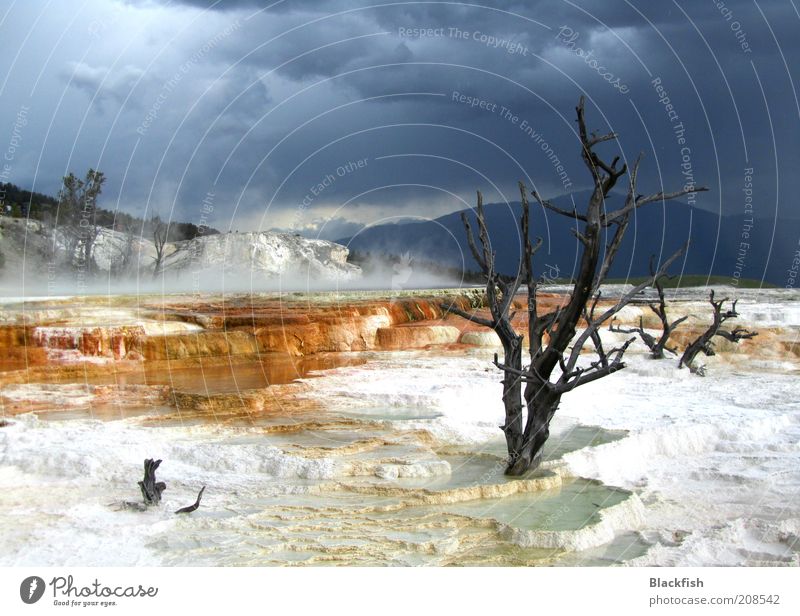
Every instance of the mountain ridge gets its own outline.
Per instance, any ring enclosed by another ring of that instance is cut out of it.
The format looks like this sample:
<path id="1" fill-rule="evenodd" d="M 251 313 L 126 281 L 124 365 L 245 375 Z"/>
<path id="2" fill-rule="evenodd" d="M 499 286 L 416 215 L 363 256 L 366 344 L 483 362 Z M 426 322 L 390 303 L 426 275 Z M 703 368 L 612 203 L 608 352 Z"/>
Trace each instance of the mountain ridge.
<path id="1" fill-rule="evenodd" d="M 610 278 L 625 278 L 648 275 L 651 254 L 661 262 L 689 241 L 688 250 L 670 272 L 697 275 L 729 276 L 733 285 L 740 277 L 762 280 L 778 286 L 786 286 L 788 273 L 800 235 L 800 221 L 782 217 L 775 226 L 772 219 L 754 218 L 738 214 L 720 215 L 680 201 L 649 204 L 635 211 L 614 265 L 609 273 Z M 464 209 L 428 221 L 395 225 L 389 224 L 367 227 L 352 237 L 335 240 L 353 250 L 368 254 L 408 255 L 468 271 L 476 269 L 467 242 L 460 215 L 466 214 L 475 230 L 476 217 L 473 209 Z M 534 260 L 535 275 L 569 278 L 575 269 L 581 246 L 571 231 L 577 221 L 542 208 L 534 201 L 531 205 L 531 238 L 541 236 L 544 244 Z M 497 254 L 497 267 L 503 273 L 514 274 L 518 265 L 520 240 L 517 221 L 521 213 L 520 202 L 486 204 L 485 209 L 490 239 Z M 579 212 L 590 191 L 582 191 L 552 199 L 555 204 L 571 211 L 574 200 Z M 622 206 L 624 195 L 612 194 L 607 199 L 607 208 L 612 210 Z"/>

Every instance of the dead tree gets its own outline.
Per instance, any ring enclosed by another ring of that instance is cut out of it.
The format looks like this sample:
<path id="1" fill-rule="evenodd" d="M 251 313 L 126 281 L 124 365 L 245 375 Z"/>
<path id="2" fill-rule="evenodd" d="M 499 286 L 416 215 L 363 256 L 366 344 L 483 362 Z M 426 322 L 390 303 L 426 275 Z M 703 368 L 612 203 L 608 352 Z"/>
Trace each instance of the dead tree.
<path id="1" fill-rule="evenodd" d="M 662 333 L 658 339 L 644 330 L 642 317 L 640 317 L 638 328 L 630 329 L 624 329 L 618 326 L 614 328 L 614 321 L 610 324 L 609 331 L 626 334 L 638 334 L 640 338 L 649 349 L 652 359 L 663 359 L 665 350 L 677 355 L 677 349 L 666 346 L 669 339 L 677 327 L 688 318 L 688 315 L 681 317 L 670 323 L 667 315 L 663 279 L 669 279 L 673 277 L 666 274 L 657 277 L 654 265 L 654 257 L 650 259 L 650 273 L 658 293 L 658 303 L 651 302 L 648 304 L 651 310 L 658 316 L 662 326 Z"/>
<path id="2" fill-rule="evenodd" d="M 627 195 L 624 204 L 613 212 L 605 210 L 605 199 L 627 170 L 627 165 L 618 166 L 619 156 L 608 164 L 595 150 L 599 144 L 617 139 L 615 132 L 601 135 L 587 131 L 584 115 L 584 100 L 582 96 L 576 109 L 582 158 L 593 179 L 593 191 L 584 212 L 564 210 L 532 193 L 541 206 L 583 224 L 572 231 L 582 246 L 578 273 L 568 301 L 549 313 L 539 314 L 537 308 L 538 281 L 534 279 L 532 259 L 542 242 L 531 243 L 529 232 L 529 206 L 526 187 L 520 182 L 522 255 L 515 278 L 504 276 L 495 269 L 495 257 L 485 219 L 482 195 L 478 192 L 477 203 L 478 247 L 467 216 L 462 216 L 470 249 L 486 280 L 486 294 L 491 317 L 487 318 L 448 305 L 442 308 L 495 331 L 502 342 L 504 356 L 502 364 L 496 356 L 494 363 L 504 373 L 502 398 L 505 410 L 504 424 L 500 427 L 505 435 L 508 451 L 506 474 L 517 476 L 536 468 L 541 463 L 543 447 L 549 436 L 549 426 L 563 395 L 582 385 L 590 383 L 624 368 L 623 355 L 634 338 L 606 352 L 600 340 L 599 329 L 657 277 L 661 276 L 682 252 L 683 247 L 666 260 L 653 276 L 623 295 L 611 306 L 596 315 L 601 286 L 621 244 L 631 213 L 647 203 L 672 199 L 704 188 L 686 189 L 670 193 L 659 192 L 646 196 L 637 193 L 636 182 L 641 156 L 634 162 L 629 175 Z M 523 284 L 527 287 L 529 362 L 523 366 L 523 336 L 512 328 L 510 310 L 514 297 Z M 594 362 L 579 364 L 580 353 L 591 339 L 598 357 Z M 576 329 L 583 318 L 586 328 L 576 338 Z M 601 250 L 604 236 L 611 237 L 604 254 Z"/>
<path id="3" fill-rule="evenodd" d="M 718 336 L 722 337 L 736 344 L 741 340 L 756 337 L 757 333 L 738 326 L 732 330 L 726 330 L 720 329 L 726 320 L 739 317 L 736 306 L 738 300 L 734 300 L 730 309 L 723 312 L 723 304 L 728 301 L 728 297 L 715 302 L 715 292 L 711 289 L 709 300 L 713 308 L 713 316 L 712 325 L 686 348 L 679 362 L 679 367 L 687 366 L 692 373 L 705 376 L 705 366 L 694 366 L 694 360 L 701 352 L 707 356 L 716 355 L 713 346 L 713 337 Z"/>
<path id="4" fill-rule="evenodd" d="M 83 181 L 71 173 L 64 177 L 59 197 L 59 209 L 63 208 L 66 222 L 63 228 L 67 253 L 67 263 L 91 276 L 95 274 L 97 269 L 94 259 L 94 246 L 101 229 L 97 222 L 97 202 L 106 178 L 103 173 L 90 168 Z"/>
<path id="5" fill-rule="evenodd" d="M 140 258 L 141 247 L 134 234 L 132 226 L 128 224 L 117 224 L 117 232 L 122 234 L 122 242 L 117 244 L 114 237 L 109 238 L 109 241 L 116 250 L 117 254 L 117 258 L 113 260 L 110 266 L 110 275 L 120 278 L 133 274 L 138 270 L 138 265 Z"/>
<path id="6" fill-rule="evenodd" d="M 146 505 L 155 505 L 161 502 L 161 494 L 166 488 L 165 482 L 156 482 L 155 472 L 163 460 L 144 459 L 144 476 L 143 480 L 138 482 L 144 501 Z"/>
<path id="7" fill-rule="evenodd" d="M 121 508 L 128 510 L 145 511 L 148 507 L 160 504 L 161 500 L 161 495 L 166 488 L 165 482 L 157 482 L 155 473 L 163 460 L 144 459 L 144 475 L 142 480 L 138 482 L 142 495 L 144 503 L 126 501 L 121 504 Z M 175 514 L 190 513 L 198 509 L 205 489 L 204 485 L 199 492 L 194 504 L 175 510 Z"/>
<path id="8" fill-rule="evenodd" d="M 152 217 L 151 224 L 153 235 L 153 239 L 156 253 L 153 273 L 153 277 L 156 278 L 160 274 L 163 263 L 164 253 L 164 248 L 166 243 L 168 232 L 167 226 L 161 220 L 159 216 L 156 215 Z"/>

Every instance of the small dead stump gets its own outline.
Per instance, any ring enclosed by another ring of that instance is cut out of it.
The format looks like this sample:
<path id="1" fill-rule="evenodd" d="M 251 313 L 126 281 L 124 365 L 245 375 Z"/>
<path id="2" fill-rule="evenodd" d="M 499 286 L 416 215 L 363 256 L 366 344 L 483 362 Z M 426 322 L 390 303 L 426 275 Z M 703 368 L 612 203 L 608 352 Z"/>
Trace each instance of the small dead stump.
<path id="1" fill-rule="evenodd" d="M 160 504 L 162 492 L 167 488 L 165 482 L 157 482 L 155 474 L 162 461 L 163 460 L 144 459 L 144 475 L 142 480 L 138 482 L 143 498 L 144 503 L 126 501 L 122 503 L 122 508 L 140 511 L 145 511 L 148 507 Z M 189 506 L 181 508 L 174 512 L 177 514 L 186 513 L 191 513 L 199 508 L 202 496 L 206 487 L 204 485 L 199 492 L 195 503 Z"/>
<path id="2" fill-rule="evenodd" d="M 146 505 L 154 505 L 160 503 L 161 499 L 161 494 L 166 488 L 165 482 L 156 482 L 155 473 L 156 469 L 160 466 L 162 460 L 145 459 L 144 464 L 144 476 L 143 480 L 138 482 L 140 488 Z"/>

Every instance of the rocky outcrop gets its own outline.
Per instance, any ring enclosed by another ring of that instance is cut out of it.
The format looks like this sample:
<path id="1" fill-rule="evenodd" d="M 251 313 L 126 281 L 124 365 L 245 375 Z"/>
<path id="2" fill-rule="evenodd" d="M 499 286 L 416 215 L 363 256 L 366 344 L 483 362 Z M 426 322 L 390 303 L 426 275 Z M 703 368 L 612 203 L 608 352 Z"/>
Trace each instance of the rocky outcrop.
<path id="1" fill-rule="evenodd" d="M 219 271 L 229 275 L 248 276 L 252 274 L 269 278 L 295 274 L 303 279 L 350 280 L 361 277 L 361 271 L 359 267 L 347 262 L 349 251 L 346 247 L 329 241 L 308 239 L 292 234 L 264 232 L 230 233 L 198 237 L 191 240 L 176 243 L 169 248 L 162 267 L 165 272 L 179 272 L 184 271 L 201 272 L 205 270 Z"/>
<path id="2" fill-rule="evenodd" d="M 494 331 L 486 329 L 485 331 L 467 331 L 462 334 L 459 342 L 466 345 L 482 347 L 498 347 L 502 345 L 499 337 Z"/>
<path id="3" fill-rule="evenodd" d="M 93 269 L 102 274 L 114 273 L 122 275 L 133 274 L 138 270 L 152 272 L 156 258 L 156 251 L 153 242 L 132 232 L 127 233 L 98 226 L 92 247 Z M 78 268 L 80 263 L 80 248 L 63 227 L 53 230 L 36 221 L 28 221 L 28 227 L 36 227 L 37 234 L 48 237 L 48 252 L 56 251 L 52 256 L 56 262 L 66 264 L 71 262 L 72 268 Z M 36 257 L 38 253 L 25 250 L 28 256 Z M 70 258 L 68 246 L 75 252 Z M 44 267 L 44 264 L 35 264 L 35 267 Z"/>
<path id="4" fill-rule="evenodd" d="M 328 241 L 307 238 L 288 233 L 248 232 L 206 235 L 183 241 L 167 243 L 164 247 L 163 271 L 179 279 L 205 275 L 215 291 L 221 274 L 230 279 L 243 281 L 248 285 L 279 277 L 296 278 L 301 287 L 311 281 L 347 281 L 361 278 L 361 268 L 347 262 L 349 251 L 347 247 Z M 27 285 L 51 281 L 55 275 L 67 290 L 75 284 L 72 278 L 81 274 L 81 285 L 90 283 L 95 275 L 102 277 L 109 274 L 116 278 L 136 277 L 138 272 L 140 282 L 150 280 L 156 264 L 156 250 L 151 237 L 99 227 L 93 242 L 91 267 L 83 269 L 75 239 L 63 228 L 54 229 L 38 221 L 0 217 L 0 262 L 6 265 L 0 273 L 10 292 L 16 285 L 15 275 L 24 269 L 28 278 Z"/>
<path id="5" fill-rule="evenodd" d="M 452 344 L 458 342 L 461 332 L 456 326 L 437 324 L 416 324 L 412 326 L 388 327 L 377 330 L 378 347 L 385 350 L 397 350 L 423 348 L 432 345 Z"/>
<path id="6" fill-rule="evenodd" d="M 154 244 L 147 239 L 134 235 L 108 229 L 100 228 L 94 244 L 93 255 L 96 266 L 101 272 L 111 272 L 124 270 L 128 272 L 135 272 L 137 268 L 151 272 L 155 262 L 156 251 Z"/>

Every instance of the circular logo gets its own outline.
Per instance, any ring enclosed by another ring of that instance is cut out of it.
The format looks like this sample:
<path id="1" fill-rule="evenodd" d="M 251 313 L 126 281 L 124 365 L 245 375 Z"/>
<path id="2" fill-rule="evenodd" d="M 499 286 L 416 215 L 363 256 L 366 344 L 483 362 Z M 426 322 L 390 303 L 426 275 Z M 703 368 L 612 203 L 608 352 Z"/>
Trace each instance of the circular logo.
<path id="1" fill-rule="evenodd" d="M 35 576 L 30 576 L 23 580 L 20 586 L 20 596 L 23 602 L 27 604 L 34 604 L 42 598 L 45 590 L 45 582 L 41 577 Z"/>

